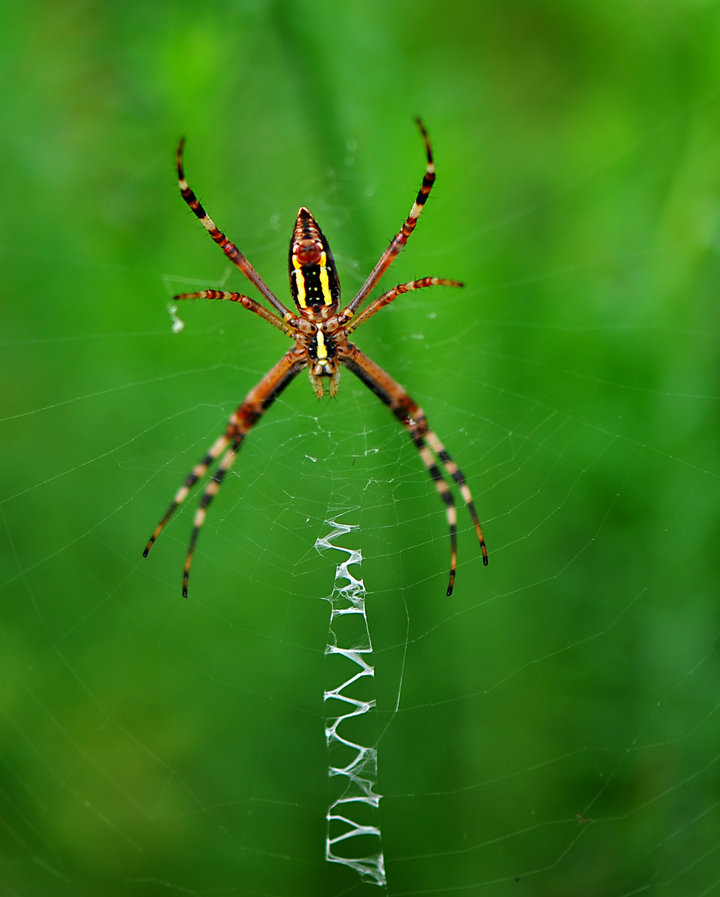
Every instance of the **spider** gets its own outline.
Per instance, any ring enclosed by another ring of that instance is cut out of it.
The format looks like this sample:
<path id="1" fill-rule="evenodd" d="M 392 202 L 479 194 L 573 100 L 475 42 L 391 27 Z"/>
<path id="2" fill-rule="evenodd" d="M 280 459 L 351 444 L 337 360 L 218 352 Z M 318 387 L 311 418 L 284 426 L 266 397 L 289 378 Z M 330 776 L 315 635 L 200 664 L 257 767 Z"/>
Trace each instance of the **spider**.
<path id="1" fill-rule="evenodd" d="M 430 139 L 421 119 L 415 119 L 425 145 L 426 166 L 422 184 L 407 219 L 379 259 L 357 294 L 344 309 L 340 310 L 340 283 L 330 246 L 315 219 L 306 207 L 299 208 L 290 243 L 289 256 L 290 290 L 297 312 L 290 311 L 273 293 L 239 249 L 216 226 L 186 181 L 183 166 L 184 139 L 178 145 L 176 160 L 181 196 L 212 238 L 276 311 L 271 311 L 253 299 L 237 292 L 206 290 L 175 295 L 174 300 L 207 299 L 235 301 L 290 337 L 294 344 L 248 394 L 230 418 L 225 431 L 190 472 L 148 541 L 142 556 L 146 557 L 166 524 L 209 468 L 218 462 L 201 497 L 194 519 L 184 567 L 182 593 L 187 598 L 189 577 L 195 546 L 209 507 L 234 462 L 247 435 L 281 393 L 302 370 L 307 368 L 311 385 L 317 396 L 337 394 L 341 367 L 351 370 L 389 409 L 407 430 L 445 506 L 450 536 L 450 569 L 447 596 L 452 594 L 456 574 L 457 552 L 457 513 L 448 479 L 455 482 L 472 518 L 486 566 L 488 559 L 486 545 L 466 478 L 429 425 L 422 409 L 396 381 L 349 340 L 351 333 L 403 293 L 432 286 L 462 287 L 461 282 L 433 277 L 425 277 L 395 286 L 359 309 L 411 236 L 436 178 Z"/>

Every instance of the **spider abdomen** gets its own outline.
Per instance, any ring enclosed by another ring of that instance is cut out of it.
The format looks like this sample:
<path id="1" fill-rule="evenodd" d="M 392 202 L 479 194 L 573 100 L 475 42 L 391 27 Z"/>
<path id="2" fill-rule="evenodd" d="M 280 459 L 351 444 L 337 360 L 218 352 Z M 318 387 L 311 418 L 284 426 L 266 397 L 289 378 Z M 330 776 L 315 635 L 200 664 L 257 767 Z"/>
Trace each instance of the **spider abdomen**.
<path id="1" fill-rule="evenodd" d="M 319 226 L 307 208 L 301 207 L 298 213 L 290 243 L 289 262 L 290 285 L 292 298 L 301 314 L 315 320 L 317 311 L 329 309 L 336 312 L 340 298 L 340 285 L 334 260 L 327 241 Z"/>

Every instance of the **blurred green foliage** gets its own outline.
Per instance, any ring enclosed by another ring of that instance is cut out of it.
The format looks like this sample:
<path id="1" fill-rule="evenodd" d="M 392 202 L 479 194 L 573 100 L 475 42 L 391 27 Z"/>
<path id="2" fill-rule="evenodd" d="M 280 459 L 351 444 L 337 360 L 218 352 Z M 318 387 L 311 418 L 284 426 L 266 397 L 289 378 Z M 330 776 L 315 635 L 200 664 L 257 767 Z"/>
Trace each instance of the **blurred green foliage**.
<path id="1" fill-rule="evenodd" d="M 720 158 L 720 10 L 708 1 L 428 3 L 239 0 L 212 4 L 32 0 L 6 9 L 2 50 L 3 293 L 0 680 L 0 895 L 334 895 L 378 892 L 323 858 L 328 784 L 323 704 L 329 592 L 338 558 L 313 550 L 333 514 L 360 527 L 347 542 L 362 548 L 376 661 L 381 812 L 389 894 L 701 895 L 718 886 L 717 637 Z M 282 336 L 238 308 L 203 302 L 180 309 L 186 330 L 173 336 L 166 306 L 173 293 L 202 286 L 247 290 L 177 196 L 172 153 L 184 133 L 188 178 L 215 218 L 284 300 L 288 235 L 298 205 L 309 205 L 330 238 L 348 299 L 406 215 L 422 174 L 423 152 L 412 118 L 420 113 L 433 136 L 439 178 L 422 223 L 384 285 L 430 274 L 462 278 L 465 291 L 425 291 L 403 297 L 359 332 L 357 341 L 415 395 L 471 482 L 491 550 L 491 566 L 483 570 L 467 515 L 460 507 L 460 565 L 454 598 L 444 599 L 448 543 L 442 509 L 414 449 L 384 408 L 346 373 L 337 401 L 318 403 L 302 376 L 252 435 L 202 534 L 187 603 L 179 588 L 192 508 L 170 526 L 146 562 L 139 555 L 165 504 L 247 391 L 283 351 Z"/>

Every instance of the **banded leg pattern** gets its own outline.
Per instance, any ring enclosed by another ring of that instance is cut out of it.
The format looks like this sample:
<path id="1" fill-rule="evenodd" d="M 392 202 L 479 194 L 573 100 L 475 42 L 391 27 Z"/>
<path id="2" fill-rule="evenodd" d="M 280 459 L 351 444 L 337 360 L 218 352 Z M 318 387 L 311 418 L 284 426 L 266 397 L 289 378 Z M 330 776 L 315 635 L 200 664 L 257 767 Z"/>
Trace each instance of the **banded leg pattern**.
<path id="1" fill-rule="evenodd" d="M 295 315 L 282 320 L 250 297 L 234 292 L 211 289 L 175 295 L 172 301 L 181 301 L 191 299 L 227 300 L 238 303 L 279 329 L 288 336 L 293 336 L 295 332 L 294 326 L 298 319 Z"/>
<path id="2" fill-rule="evenodd" d="M 398 296 L 408 292 L 432 286 L 442 286 L 461 287 L 465 285 L 458 281 L 434 277 L 425 277 L 410 282 L 398 285 L 390 290 L 371 301 L 369 305 L 356 315 L 346 327 L 346 332 L 350 333 L 383 308 L 395 300 Z M 342 323 L 344 313 L 350 319 L 347 310 L 339 316 Z"/>
<path id="3" fill-rule="evenodd" d="M 451 557 L 447 596 L 452 594 L 456 575 L 457 555 L 457 514 L 453 496 L 440 468 L 456 483 L 472 519 L 483 556 L 483 563 L 487 566 L 488 560 L 487 548 L 471 494 L 464 475 L 435 433 L 429 427 L 424 412 L 402 387 L 381 368 L 354 345 L 348 344 L 343 353 L 343 363 L 384 403 L 407 430 L 422 459 L 445 506 L 450 538 Z"/>
<path id="4" fill-rule="evenodd" d="M 352 315 L 369 294 L 406 244 L 415 227 L 435 181 L 436 175 L 435 165 L 428 133 L 419 117 L 416 122 L 423 138 L 426 151 L 426 167 L 422 182 L 415 200 L 408 216 L 401 229 L 393 238 L 387 249 L 383 253 L 364 284 L 345 310 Z"/>
<path id="5" fill-rule="evenodd" d="M 203 493 L 194 517 L 190 540 L 184 566 L 182 591 L 183 597 L 187 598 L 188 592 L 189 576 L 197 540 L 201 529 L 205 521 L 208 508 L 221 486 L 225 477 L 230 470 L 236 458 L 247 433 L 246 431 L 234 439 L 230 447 L 224 454 Z"/>
<path id="6" fill-rule="evenodd" d="M 195 465 L 182 486 L 177 492 L 173 500 L 151 536 L 143 552 L 143 558 L 147 556 L 158 537 L 178 508 L 186 499 L 194 486 L 207 472 L 209 468 L 222 454 L 230 443 L 227 433 L 216 441 L 202 460 Z"/>
<path id="7" fill-rule="evenodd" d="M 184 175 L 183 158 L 184 138 L 177 147 L 176 161 L 180 191 L 183 199 L 208 232 L 213 241 L 221 248 L 230 261 L 234 263 L 257 288 L 283 318 L 287 316 L 294 317 L 287 307 L 275 296 L 248 260 L 217 226 L 208 214 L 187 182 Z"/>
<path id="8" fill-rule="evenodd" d="M 286 354 L 247 396 L 245 400 L 231 416 L 225 434 L 216 441 L 202 460 L 191 471 L 150 538 L 143 553 L 146 558 L 163 529 L 178 508 L 186 499 L 195 484 L 204 477 L 211 465 L 219 459 L 219 463 L 204 491 L 194 517 L 192 530 L 184 567 L 182 593 L 187 598 L 190 569 L 198 537 L 206 518 L 207 510 L 231 468 L 247 435 L 281 393 L 306 365 L 306 360 L 293 348 Z"/>

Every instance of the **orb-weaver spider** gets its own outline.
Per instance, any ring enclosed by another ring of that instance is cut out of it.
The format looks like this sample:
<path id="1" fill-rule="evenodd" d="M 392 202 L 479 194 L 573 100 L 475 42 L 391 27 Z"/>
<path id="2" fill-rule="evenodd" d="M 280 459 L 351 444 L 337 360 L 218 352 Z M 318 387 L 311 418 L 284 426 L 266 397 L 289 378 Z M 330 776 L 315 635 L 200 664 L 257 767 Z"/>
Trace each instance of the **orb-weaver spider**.
<path id="1" fill-rule="evenodd" d="M 451 544 L 448 596 L 452 594 L 456 573 L 457 551 L 457 518 L 453 495 L 439 467 L 456 483 L 474 523 L 485 565 L 488 559 L 484 538 L 466 479 L 435 433 L 429 427 L 424 412 L 402 387 L 349 340 L 350 333 L 403 293 L 431 286 L 463 286 L 460 282 L 430 276 L 397 286 L 372 300 L 361 312 L 355 314 L 406 243 L 414 229 L 436 178 L 430 139 L 422 122 L 416 119 L 425 145 L 427 161 L 422 184 L 405 223 L 389 244 L 354 299 L 340 312 L 340 286 L 336 267 L 327 240 L 308 208 L 300 207 L 290 243 L 289 268 L 291 293 L 297 312 L 292 312 L 275 296 L 239 249 L 218 229 L 184 179 L 182 139 L 178 147 L 176 158 L 181 196 L 217 244 L 274 308 L 277 315 L 251 298 L 235 292 L 207 290 L 176 295 L 175 300 L 203 298 L 236 301 L 293 339 L 294 345 L 257 384 L 231 416 L 225 432 L 189 474 L 146 545 L 146 556 L 171 516 L 215 461 L 220 461 L 204 491 L 195 515 L 183 576 L 183 595 L 187 597 L 189 576 L 195 545 L 209 506 L 235 460 L 247 434 L 300 371 L 307 367 L 311 384 L 318 398 L 324 395 L 326 385 L 331 397 L 337 393 L 341 365 L 349 369 L 385 404 L 407 430 L 445 505 Z"/>

